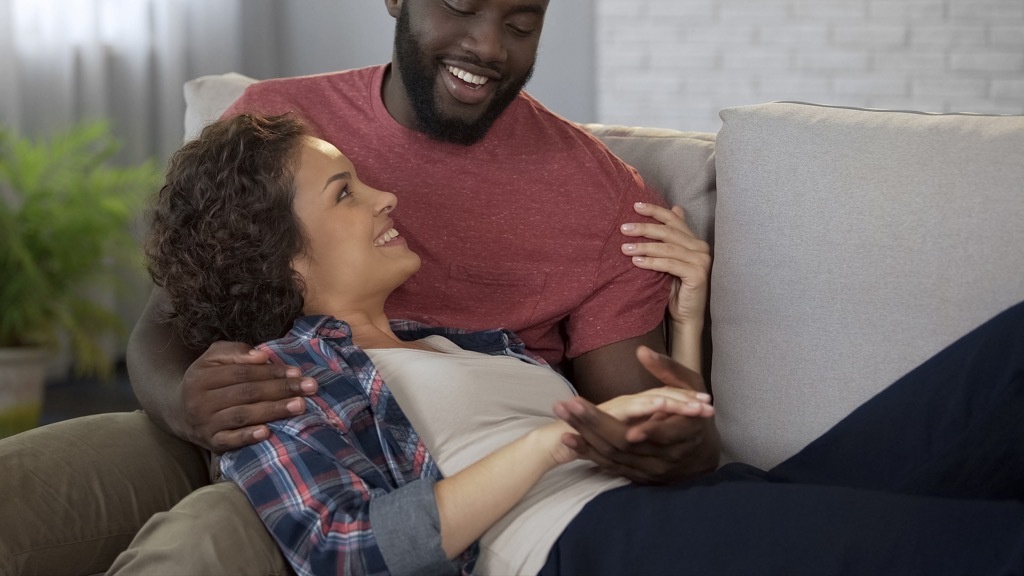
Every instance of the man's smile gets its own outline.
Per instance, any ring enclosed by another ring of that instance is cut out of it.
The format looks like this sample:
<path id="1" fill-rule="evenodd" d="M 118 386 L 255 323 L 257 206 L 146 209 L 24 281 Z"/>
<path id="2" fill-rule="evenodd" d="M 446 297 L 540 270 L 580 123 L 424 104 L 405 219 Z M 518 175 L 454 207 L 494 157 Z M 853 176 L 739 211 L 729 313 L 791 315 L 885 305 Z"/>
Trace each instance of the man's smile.
<path id="1" fill-rule="evenodd" d="M 441 79 L 448 92 L 454 100 L 461 104 L 473 106 L 479 105 L 488 101 L 497 89 L 498 82 L 490 82 L 493 78 L 472 72 L 462 67 L 447 63 L 442 63 Z"/>
<path id="2" fill-rule="evenodd" d="M 487 83 L 489 79 L 483 76 L 473 74 L 461 68 L 451 65 L 447 65 L 446 68 L 452 75 L 457 77 L 467 83 L 475 85 L 478 87 Z"/>

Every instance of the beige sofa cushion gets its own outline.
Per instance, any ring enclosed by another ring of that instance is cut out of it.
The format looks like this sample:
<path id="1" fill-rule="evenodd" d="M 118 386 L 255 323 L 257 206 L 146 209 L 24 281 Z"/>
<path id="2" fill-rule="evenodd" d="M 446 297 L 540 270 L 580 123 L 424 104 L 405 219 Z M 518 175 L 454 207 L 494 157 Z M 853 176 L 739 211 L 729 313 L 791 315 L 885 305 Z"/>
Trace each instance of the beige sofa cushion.
<path id="1" fill-rule="evenodd" d="M 976 325 L 1024 298 L 1024 117 L 945 115 L 838 108 L 795 103 L 775 103 L 725 109 L 717 143 L 718 200 L 716 210 L 716 257 L 711 282 L 714 354 L 712 378 L 726 458 L 770 467 L 796 452 L 870 397 Z"/>
<path id="2" fill-rule="evenodd" d="M 583 125 L 606 144 L 612 152 L 637 169 L 647 183 L 662 194 L 669 205 L 678 205 L 684 208 L 688 225 L 700 238 L 713 243 L 713 234 L 715 203 L 715 163 L 714 159 L 715 133 L 685 132 L 668 129 L 644 127 L 630 127 L 615 125 L 587 124 Z"/>

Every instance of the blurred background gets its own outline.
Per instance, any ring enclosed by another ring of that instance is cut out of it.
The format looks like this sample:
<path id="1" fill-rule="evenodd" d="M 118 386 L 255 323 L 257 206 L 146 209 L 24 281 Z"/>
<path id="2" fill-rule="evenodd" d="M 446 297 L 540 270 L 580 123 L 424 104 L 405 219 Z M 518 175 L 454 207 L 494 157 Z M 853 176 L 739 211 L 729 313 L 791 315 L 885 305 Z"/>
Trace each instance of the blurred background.
<path id="1" fill-rule="evenodd" d="M 692 131 L 718 131 L 721 108 L 775 100 L 797 100 L 840 105 L 952 112 L 1024 114 L 1024 0 L 551 0 L 536 73 L 527 89 L 556 112 L 574 121 L 656 126 Z M 390 59 L 393 23 L 381 0 L 0 0 L 0 124 L 27 136 L 43 136 L 85 119 L 107 119 L 124 146 L 116 160 L 131 163 L 154 157 L 160 165 L 182 142 L 184 109 L 182 84 L 192 77 L 234 71 L 258 78 L 309 74 L 382 63 Z M 109 298 L 127 325 L 133 324 L 147 297 L 149 285 L 136 276 Z M 78 383 L 70 397 L 89 412 L 130 405 L 132 396 L 108 387 L 108 398 L 87 402 Z M 67 390 L 69 380 L 59 368 L 51 376 L 51 390 Z M 124 342 L 118 339 L 107 344 L 114 359 L 123 359 Z"/>
<path id="2" fill-rule="evenodd" d="M 773 100 L 801 100 L 855 106 L 989 113 L 1024 114 L 1024 0 L 551 0 L 536 75 L 527 89 L 558 113 L 576 121 L 653 125 L 684 130 L 718 131 L 720 108 Z M 184 104 L 180 84 L 195 76 L 235 71 L 259 78 L 317 73 L 384 62 L 390 59 L 393 23 L 380 0 L 0 0 L 0 121 L 26 132 L 45 132 L 80 117 L 109 116 L 130 144 L 125 154 L 167 156 L 181 141 Z"/>

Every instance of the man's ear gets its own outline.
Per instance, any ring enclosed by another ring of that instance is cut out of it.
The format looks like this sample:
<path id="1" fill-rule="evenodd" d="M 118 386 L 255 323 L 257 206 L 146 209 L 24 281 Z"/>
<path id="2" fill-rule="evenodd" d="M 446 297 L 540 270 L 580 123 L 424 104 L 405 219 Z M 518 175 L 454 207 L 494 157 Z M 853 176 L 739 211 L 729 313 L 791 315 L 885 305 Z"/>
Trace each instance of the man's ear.
<path id="1" fill-rule="evenodd" d="M 389 14 L 394 18 L 396 18 L 399 16 L 401 8 L 402 0 L 385 0 L 385 4 Z"/>

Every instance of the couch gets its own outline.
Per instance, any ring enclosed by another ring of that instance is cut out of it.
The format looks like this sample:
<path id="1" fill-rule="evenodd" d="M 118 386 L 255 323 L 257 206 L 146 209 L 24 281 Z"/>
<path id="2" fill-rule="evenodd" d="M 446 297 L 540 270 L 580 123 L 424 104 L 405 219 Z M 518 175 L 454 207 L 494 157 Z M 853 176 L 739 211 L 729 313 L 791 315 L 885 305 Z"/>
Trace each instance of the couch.
<path id="1" fill-rule="evenodd" d="M 1024 117 L 858 109 L 791 102 L 775 102 L 723 109 L 718 134 L 640 127 L 584 125 L 664 195 L 667 203 L 684 206 L 691 229 L 712 244 L 714 255 L 710 292 L 710 376 L 723 443 L 723 461 L 741 461 L 767 468 L 795 453 L 874 394 L 978 324 L 1024 298 Z M 234 73 L 197 78 L 186 85 L 186 137 L 192 137 L 207 122 L 215 118 L 254 80 Z"/>

